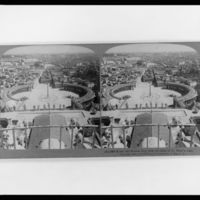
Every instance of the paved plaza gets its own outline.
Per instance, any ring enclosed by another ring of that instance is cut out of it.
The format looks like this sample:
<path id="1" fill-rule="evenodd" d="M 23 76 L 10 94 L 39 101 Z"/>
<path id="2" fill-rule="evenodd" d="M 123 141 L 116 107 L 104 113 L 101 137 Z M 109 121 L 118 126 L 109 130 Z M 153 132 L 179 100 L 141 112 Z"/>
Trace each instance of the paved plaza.
<path id="1" fill-rule="evenodd" d="M 136 86 L 133 90 L 131 90 L 120 92 L 115 95 L 118 97 L 122 97 L 126 95 L 130 96 L 130 97 L 126 102 L 128 106 L 128 108 L 135 108 L 137 103 L 138 106 L 142 105 L 143 107 L 147 105 L 148 105 L 149 107 L 151 102 L 153 107 L 154 106 L 157 104 L 159 107 L 163 105 L 167 104 L 168 106 L 173 104 L 173 97 L 171 96 L 181 96 L 181 94 L 177 92 L 171 90 L 163 89 L 159 87 L 155 87 L 146 82 L 142 82 Z M 125 109 L 126 104 L 123 104 L 123 105 Z"/>
<path id="2" fill-rule="evenodd" d="M 32 109 L 33 107 L 34 106 L 41 108 L 45 105 L 47 109 L 49 103 L 51 108 L 52 108 L 54 104 L 56 108 L 59 108 L 59 105 L 71 106 L 71 100 L 69 97 L 69 96 L 78 97 L 78 95 L 74 93 L 67 91 L 63 91 L 57 88 L 52 88 L 46 84 L 40 84 L 37 79 L 34 85 L 34 87 L 30 92 L 26 92 L 18 93 L 12 97 L 17 99 L 23 97 L 27 97 L 27 101 L 26 99 L 23 103 L 19 102 L 17 104 L 17 109 L 23 109 L 24 105 L 26 106 L 26 109 Z"/>

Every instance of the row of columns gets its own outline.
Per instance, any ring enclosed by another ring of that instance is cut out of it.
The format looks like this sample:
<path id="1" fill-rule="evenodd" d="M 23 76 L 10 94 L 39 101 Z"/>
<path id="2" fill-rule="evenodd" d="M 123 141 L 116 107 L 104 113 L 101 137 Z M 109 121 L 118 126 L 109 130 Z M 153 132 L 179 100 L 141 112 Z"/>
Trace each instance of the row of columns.
<path id="1" fill-rule="evenodd" d="M 40 105 L 35 106 L 37 105 L 33 105 L 32 109 L 30 110 L 42 110 L 57 109 L 62 110 L 66 109 L 66 105 L 64 104 L 59 104 L 59 105 L 57 108 L 55 104 L 54 103 L 52 107 L 51 108 L 50 104 L 45 105 L 47 104 L 44 104 L 44 105 L 40 107 Z M 24 110 L 26 110 L 26 106 L 24 104 Z"/>
<path id="2" fill-rule="evenodd" d="M 29 108 L 27 109 L 26 105 L 24 105 L 22 110 L 20 109 L 19 111 L 16 107 L 17 106 L 14 106 L 7 108 L 7 112 L 20 111 L 24 110 L 23 111 L 33 110 L 32 111 L 36 110 L 34 111 L 39 110 L 49 110 L 49 109 L 53 110 L 55 109 L 64 110 L 66 109 L 66 105 L 59 104 L 59 105 L 57 108 L 55 104 L 51 107 L 51 106 L 47 104 L 47 105 L 44 104 L 43 106 L 37 105 L 37 106 L 35 105 L 31 108 Z"/>
<path id="3" fill-rule="evenodd" d="M 150 104 L 146 103 L 145 105 L 141 104 L 135 104 L 135 107 L 133 108 L 137 109 L 150 108 L 168 108 L 168 104 L 164 103 L 166 104 L 162 103 L 161 103 L 160 107 L 156 102 L 154 105 L 151 103 Z M 126 103 L 125 106 L 126 109 L 129 109 L 128 103 Z"/>

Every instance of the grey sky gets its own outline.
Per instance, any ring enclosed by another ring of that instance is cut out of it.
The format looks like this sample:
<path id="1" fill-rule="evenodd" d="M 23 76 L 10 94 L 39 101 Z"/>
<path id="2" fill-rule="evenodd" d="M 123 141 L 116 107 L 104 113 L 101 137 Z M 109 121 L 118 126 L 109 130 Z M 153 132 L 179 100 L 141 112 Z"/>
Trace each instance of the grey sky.
<path id="1" fill-rule="evenodd" d="M 163 44 L 159 43 L 161 44 L 137 44 L 123 45 L 109 49 L 106 53 L 129 53 L 146 52 L 195 52 L 195 50 L 191 48 L 184 45 L 167 44 Z"/>
<path id="2" fill-rule="evenodd" d="M 18 55 L 39 54 L 68 54 L 85 53 L 93 53 L 93 51 L 87 48 L 78 46 L 68 45 L 36 45 L 34 46 L 26 46 L 18 47 L 11 49 L 4 53 L 6 55 L 10 54 L 13 55 Z"/>

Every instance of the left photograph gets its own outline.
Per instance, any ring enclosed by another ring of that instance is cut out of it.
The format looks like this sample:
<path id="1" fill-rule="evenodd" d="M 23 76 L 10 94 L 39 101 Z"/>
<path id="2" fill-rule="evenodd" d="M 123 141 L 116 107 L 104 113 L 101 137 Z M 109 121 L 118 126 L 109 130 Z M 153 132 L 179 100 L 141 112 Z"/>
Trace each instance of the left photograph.
<path id="1" fill-rule="evenodd" d="M 91 49 L 75 45 L 28 45 L 24 46 L 1 46 L 0 49 L 0 149 L 16 150 L 37 149 L 84 149 L 101 148 L 100 133 L 100 96 L 100 80 L 99 73 L 100 63 L 99 58 Z"/>

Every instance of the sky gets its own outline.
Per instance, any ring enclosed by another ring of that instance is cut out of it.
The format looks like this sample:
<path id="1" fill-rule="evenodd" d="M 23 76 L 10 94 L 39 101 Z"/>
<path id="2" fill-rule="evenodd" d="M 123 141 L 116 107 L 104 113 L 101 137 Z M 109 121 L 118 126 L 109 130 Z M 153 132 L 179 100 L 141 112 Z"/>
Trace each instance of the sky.
<path id="1" fill-rule="evenodd" d="M 195 52 L 195 50 L 190 47 L 185 46 L 185 45 L 167 44 L 131 44 L 129 45 L 123 45 L 109 49 L 107 52 L 108 53 L 126 53 L 149 52 Z"/>
<path id="2" fill-rule="evenodd" d="M 4 53 L 4 55 L 22 55 L 39 54 L 68 54 L 85 53 L 93 53 L 93 51 L 87 48 L 78 46 L 68 45 L 36 45 L 34 46 L 27 46 L 17 47 L 9 50 Z"/>

